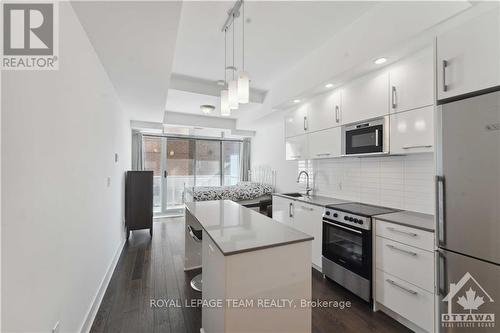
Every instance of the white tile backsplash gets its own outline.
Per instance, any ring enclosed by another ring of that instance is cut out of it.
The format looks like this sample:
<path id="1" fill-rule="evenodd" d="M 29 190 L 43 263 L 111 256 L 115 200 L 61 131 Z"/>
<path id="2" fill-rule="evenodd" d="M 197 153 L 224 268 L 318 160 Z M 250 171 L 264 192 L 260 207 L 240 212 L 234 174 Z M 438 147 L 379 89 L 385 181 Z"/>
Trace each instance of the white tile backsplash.
<path id="1" fill-rule="evenodd" d="M 434 214 L 434 177 L 435 171 L 433 154 L 417 154 L 405 156 L 394 156 L 371 158 L 347 158 L 304 161 L 299 162 L 299 168 L 308 170 L 313 180 L 315 194 L 330 196 L 342 199 L 357 201 L 400 209 L 410 210 L 430 214 Z"/>

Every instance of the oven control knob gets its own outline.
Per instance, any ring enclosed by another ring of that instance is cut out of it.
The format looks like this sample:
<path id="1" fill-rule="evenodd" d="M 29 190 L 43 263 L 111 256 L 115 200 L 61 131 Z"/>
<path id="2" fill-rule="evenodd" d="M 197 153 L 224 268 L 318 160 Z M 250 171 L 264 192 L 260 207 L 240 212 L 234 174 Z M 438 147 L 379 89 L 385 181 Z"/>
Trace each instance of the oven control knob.
<path id="1" fill-rule="evenodd" d="M 336 218 L 339 216 L 337 215 L 339 214 L 335 213 L 332 215 Z"/>
<path id="2" fill-rule="evenodd" d="M 330 215 L 331 214 L 330 211 L 326 211 L 326 215 Z"/>
<path id="3" fill-rule="evenodd" d="M 350 217 L 346 216 L 345 215 L 344 220 L 348 221 L 346 220 L 349 220 L 349 218 Z"/>
<path id="4" fill-rule="evenodd" d="M 359 224 L 363 224 L 363 221 L 361 220 L 359 220 Z"/>
<path id="5" fill-rule="evenodd" d="M 357 223 L 360 221 L 356 218 L 355 217 L 353 221 L 355 222 L 353 223 Z"/>
<path id="6" fill-rule="evenodd" d="M 350 216 L 349 221 L 353 222 L 355 220 L 353 219 L 355 218 L 351 217 Z"/>

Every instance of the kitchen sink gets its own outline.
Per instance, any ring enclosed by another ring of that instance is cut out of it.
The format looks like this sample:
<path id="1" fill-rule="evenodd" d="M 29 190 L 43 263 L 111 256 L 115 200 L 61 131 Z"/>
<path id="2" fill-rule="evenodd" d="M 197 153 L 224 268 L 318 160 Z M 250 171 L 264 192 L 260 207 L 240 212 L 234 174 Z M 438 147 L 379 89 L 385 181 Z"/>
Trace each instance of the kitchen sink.
<path id="1" fill-rule="evenodd" d="M 304 195 L 300 193 L 296 192 L 292 193 L 282 193 L 282 195 L 292 197 L 303 197 Z"/>

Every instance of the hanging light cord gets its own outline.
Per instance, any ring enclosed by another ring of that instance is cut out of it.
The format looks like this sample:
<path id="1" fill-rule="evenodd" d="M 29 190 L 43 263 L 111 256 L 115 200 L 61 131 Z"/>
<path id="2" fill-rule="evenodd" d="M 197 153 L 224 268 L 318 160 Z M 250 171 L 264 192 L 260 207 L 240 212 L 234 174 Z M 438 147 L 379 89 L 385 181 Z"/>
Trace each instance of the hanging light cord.
<path id="1" fill-rule="evenodd" d="M 224 31 L 225 36 L 223 37 L 225 38 L 224 43 L 224 51 L 225 49 L 224 56 L 224 83 L 226 86 L 227 82 L 227 27 Z"/>
<path id="2" fill-rule="evenodd" d="M 235 28 L 235 20 L 236 18 L 233 13 L 232 33 L 232 62 L 233 70 L 232 68 L 233 76 L 232 75 L 234 81 L 235 78 L 234 75 L 235 70 L 234 63 L 235 46 L 234 44 Z"/>
<path id="3" fill-rule="evenodd" d="M 243 7 L 242 12 L 243 10 L 242 21 L 242 70 L 244 73 L 245 69 L 245 3 L 246 2 L 242 1 L 242 5 Z"/>

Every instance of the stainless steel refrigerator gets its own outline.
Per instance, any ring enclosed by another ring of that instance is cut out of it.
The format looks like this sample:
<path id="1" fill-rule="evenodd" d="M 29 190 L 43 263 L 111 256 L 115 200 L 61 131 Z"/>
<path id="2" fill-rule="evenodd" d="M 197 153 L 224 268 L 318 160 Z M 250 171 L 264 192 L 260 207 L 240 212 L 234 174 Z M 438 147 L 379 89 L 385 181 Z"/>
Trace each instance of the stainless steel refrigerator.
<path id="1" fill-rule="evenodd" d="M 500 92 L 493 92 L 439 106 L 437 114 L 437 148 L 436 207 L 438 251 L 436 253 L 438 301 L 438 316 L 436 323 L 440 332 L 500 332 Z"/>

